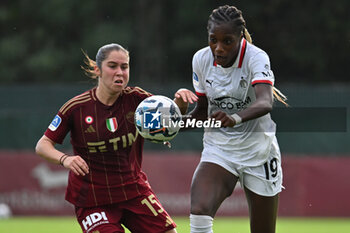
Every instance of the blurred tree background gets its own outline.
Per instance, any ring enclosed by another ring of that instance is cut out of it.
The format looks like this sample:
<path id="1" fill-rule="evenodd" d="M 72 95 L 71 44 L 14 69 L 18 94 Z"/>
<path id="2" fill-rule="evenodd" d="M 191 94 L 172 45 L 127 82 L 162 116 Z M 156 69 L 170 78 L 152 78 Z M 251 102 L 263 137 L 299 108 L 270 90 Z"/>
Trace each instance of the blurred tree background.
<path id="1" fill-rule="evenodd" d="M 138 85 L 154 93 L 170 95 L 180 87 L 192 88 L 192 73 L 191 62 L 193 54 L 200 48 L 207 46 L 207 24 L 208 16 L 214 8 L 224 4 L 235 5 L 242 11 L 254 43 L 269 54 L 273 71 L 276 77 L 276 86 L 289 97 L 289 104 L 294 107 L 338 107 L 345 108 L 349 116 L 349 102 L 350 94 L 349 75 L 346 68 L 350 60 L 350 0 L 344 0 L 276 0 L 256 1 L 230 0 L 135 0 L 131 1 L 55 0 L 1 0 L 0 5 L 0 138 L 0 149 L 32 149 L 61 105 L 70 98 L 91 87 L 91 82 L 80 69 L 84 58 L 81 50 L 86 51 L 91 58 L 95 57 L 98 48 L 108 43 L 119 43 L 130 51 L 131 58 L 130 85 Z M 279 137 L 281 146 L 285 151 L 302 153 L 311 152 L 343 153 L 350 151 L 349 119 L 348 124 L 342 132 L 322 133 L 280 133 Z M 185 134 L 175 140 L 183 140 L 184 149 L 201 149 L 201 136 L 192 136 Z M 187 140 L 198 140 L 189 145 Z"/>
<path id="2" fill-rule="evenodd" d="M 195 51 L 207 45 L 207 37 L 206 26 L 208 17 L 212 9 L 224 4 L 236 5 L 242 11 L 255 44 L 268 52 L 278 83 L 289 82 L 317 83 L 324 82 L 347 82 L 349 76 L 345 69 L 349 63 L 350 41 L 350 2 L 346 0 L 327 1 L 323 0 L 298 0 L 294 1 L 284 0 L 249 1 L 177 0 L 145 0 L 123 1 L 37 0 L 2 0 L 0 7 L 1 34 L 0 39 L 0 54 L 1 84 L 24 83 L 72 83 L 85 80 L 79 66 L 83 64 L 81 49 L 87 51 L 90 57 L 94 57 L 98 48 L 107 43 L 118 42 L 131 51 L 131 79 L 133 83 L 154 82 L 161 84 L 177 81 L 190 82 L 191 72 L 191 60 Z"/>

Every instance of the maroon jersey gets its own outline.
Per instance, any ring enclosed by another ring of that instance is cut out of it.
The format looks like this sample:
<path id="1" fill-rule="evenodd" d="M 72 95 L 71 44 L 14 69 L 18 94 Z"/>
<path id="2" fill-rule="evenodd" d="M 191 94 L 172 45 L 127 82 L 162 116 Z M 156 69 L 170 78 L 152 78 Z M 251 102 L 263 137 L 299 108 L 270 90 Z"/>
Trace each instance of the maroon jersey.
<path id="1" fill-rule="evenodd" d="M 134 113 L 136 108 L 141 101 L 151 94 L 137 87 L 127 87 L 112 106 L 107 106 L 101 103 L 96 97 L 96 88 L 90 90 L 71 99 L 63 105 L 45 133 L 46 136 L 57 143 L 62 143 L 68 132 L 71 134 L 71 142 L 75 155 L 80 155 L 87 163 L 89 167 L 89 174 L 82 176 L 78 176 L 70 171 L 66 196 L 66 200 L 77 206 L 84 207 L 88 207 L 115 203 L 131 199 L 145 192 L 150 188 L 146 176 L 141 169 L 143 145 L 143 139 L 137 132 L 134 122 Z"/>

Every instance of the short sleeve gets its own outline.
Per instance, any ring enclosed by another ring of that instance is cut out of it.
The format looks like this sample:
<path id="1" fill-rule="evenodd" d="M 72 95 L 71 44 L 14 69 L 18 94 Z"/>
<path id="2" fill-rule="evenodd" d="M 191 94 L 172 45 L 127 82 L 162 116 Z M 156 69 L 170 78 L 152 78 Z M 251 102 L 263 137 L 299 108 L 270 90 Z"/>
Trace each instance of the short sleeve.
<path id="1" fill-rule="evenodd" d="M 48 127 L 44 134 L 46 136 L 56 143 L 62 144 L 64 139 L 70 130 L 68 120 L 68 118 L 60 112 L 59 111 Z"/>
<path id="2" fill-rule="evenodd" d="M 268 84 L 272 86 L 274 85 L 274 75 L 270 67 L 270 63 L 269 58 L 267 54 L 263 52 L 261 52 L 255 55 L 251 60 L 249 64 L 250 65 L 250 69 L 253 75 L 252 83 L 250 83 L 254 86 L 256 84 Z"/>
<path id="3" fill-rule="evenodd" d="M 193 86 L 197 95 L 200 96 L 205 96 L 205 88 L 204 88 L 202 80 L 203 80 L 203 76 L 201 70 L 200 62 L 198 53 L 196 53 L 193 58 L 192 63 L 193 72 L 192 76 Z"/>

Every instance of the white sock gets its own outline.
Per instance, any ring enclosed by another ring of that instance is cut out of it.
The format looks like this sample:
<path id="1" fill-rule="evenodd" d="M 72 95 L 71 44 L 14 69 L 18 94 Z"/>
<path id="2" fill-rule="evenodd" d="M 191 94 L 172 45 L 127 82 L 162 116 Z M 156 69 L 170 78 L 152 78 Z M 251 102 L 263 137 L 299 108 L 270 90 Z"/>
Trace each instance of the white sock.
<path id="1" fill-rule="evenodd" d="M 191 233 L 213 233 L 212 229 L 213 223 L 213 219 L 211 216 L 203 215 L 195 215 L 191 214 L 190 217 L 190 223 Z"/>

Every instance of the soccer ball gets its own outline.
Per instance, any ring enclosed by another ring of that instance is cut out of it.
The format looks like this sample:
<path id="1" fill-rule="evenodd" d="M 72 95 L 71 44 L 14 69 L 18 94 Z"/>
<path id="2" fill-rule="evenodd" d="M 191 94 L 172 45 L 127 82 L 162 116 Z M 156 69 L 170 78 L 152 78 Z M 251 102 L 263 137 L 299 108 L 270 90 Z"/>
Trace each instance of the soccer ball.
<path id="1" fill-rule="evenodd" d="M 138 106 L 135 112 L 134 118 L 136 127 L 141 136 L 153 142 L 166 142 L 172 140 L 177 134 L 180 128 L 178 122 L 181 121 L 181 114 L 180 110 L 175 102 L 169 98 L 164 96 L 159 95 L 155 95 L 147 98 L 142 101 Z"/>

